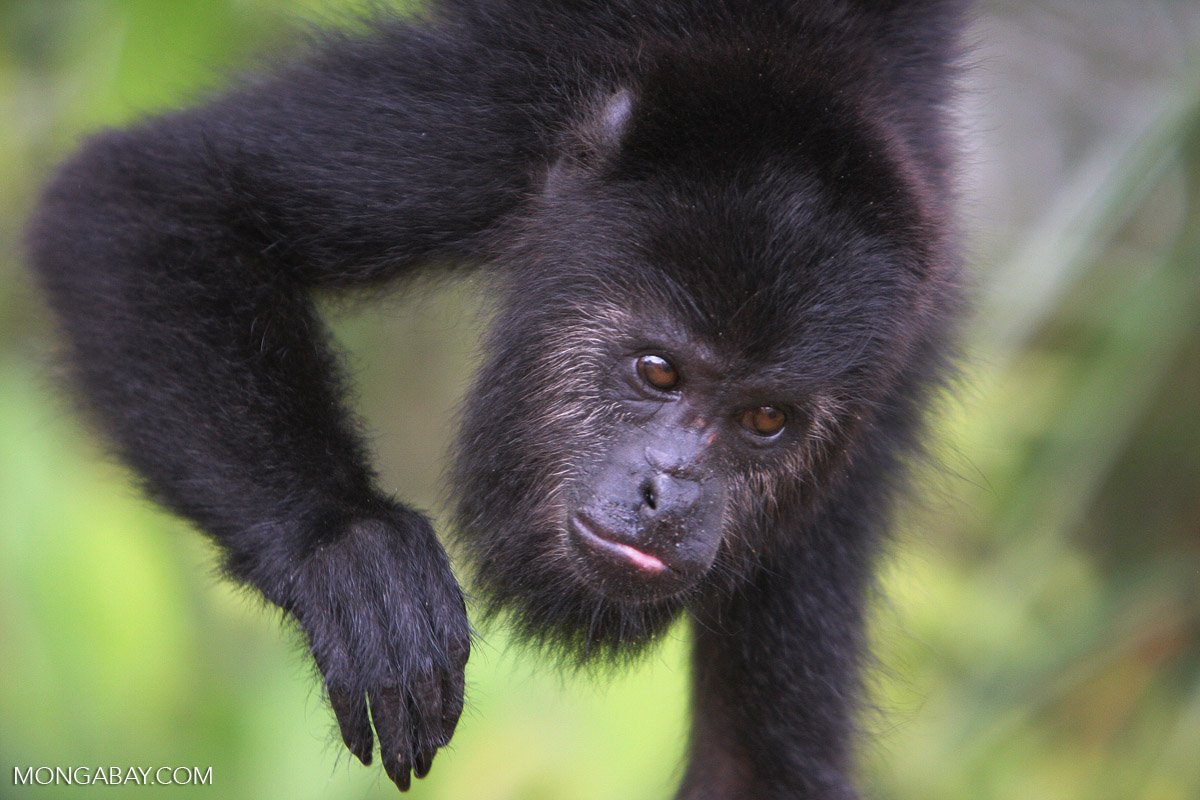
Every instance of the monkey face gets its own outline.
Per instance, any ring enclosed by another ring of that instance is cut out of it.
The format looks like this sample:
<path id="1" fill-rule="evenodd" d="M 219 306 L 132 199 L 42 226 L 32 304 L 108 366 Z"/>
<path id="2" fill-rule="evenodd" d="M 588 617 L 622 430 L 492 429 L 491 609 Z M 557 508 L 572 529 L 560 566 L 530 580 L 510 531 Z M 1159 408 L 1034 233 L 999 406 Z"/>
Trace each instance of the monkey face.
<path id="1" fill-rule="evenodd" d="M 670 163 L 656 171 L 600 172 L 587 164 L 560 164 L 505 252 L 494 295 L 499 301 L 481 368 L 464 408 L 453 481 L 457 497 L 458 540 L 475 570 L 476 586 L 493 611 L 511 611 L 519 633 L 592 652 L 644 643 L 685 608 L 735 594 L 775 551 L 802 539 L 805 520 L 860 445 L 871 415 L 900 379 L 921 327 L 923 275 L 904 239 L 878 230 L 874 218 L 854 216 L 822 176 L 799 157 L 768 170 L 716 165 L 705 180 L 684 182 Z"/>

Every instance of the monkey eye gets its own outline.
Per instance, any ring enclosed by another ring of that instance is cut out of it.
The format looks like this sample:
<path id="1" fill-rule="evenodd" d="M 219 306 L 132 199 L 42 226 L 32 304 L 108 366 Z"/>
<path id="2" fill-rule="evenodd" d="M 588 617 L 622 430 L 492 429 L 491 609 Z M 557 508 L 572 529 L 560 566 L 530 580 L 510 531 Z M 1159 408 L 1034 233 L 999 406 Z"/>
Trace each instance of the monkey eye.
<path id="1" fill-rule="evenodd" d="M 643 355 L 637 359 L 636 366 L 638 374 L 647 384 L 660 391 L 672 391 L 678 384 L 680 379 L 678 371 L 671 362 L 661 356 L 655 355 Z"/>
<path id="2" fill-rule="evenodd" d="M 772 437 L 779 433 L 784 427 L 786 420 L 786 415 L 782 410 L 769 406 L 763 406 L 758 408 L 748 409 L 742 413 L 740 420 L 742 426 L 756 435 L 764 437 Z"/>

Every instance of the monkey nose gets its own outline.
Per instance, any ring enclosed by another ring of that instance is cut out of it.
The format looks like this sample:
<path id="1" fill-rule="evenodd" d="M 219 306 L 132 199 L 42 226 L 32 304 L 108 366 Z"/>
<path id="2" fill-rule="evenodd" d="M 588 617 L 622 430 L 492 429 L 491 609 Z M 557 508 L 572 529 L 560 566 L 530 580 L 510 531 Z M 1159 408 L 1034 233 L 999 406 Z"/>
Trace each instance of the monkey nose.
<path id="1" fill-rule="evenodd" d="M 697 481 L 677 477 L 664 472 L 659 472 L 643 480 L 641 487 L 641 504 L 639 510 L 642 516 L 652 519 L 685 517 L 691 513 L 698 504 L 701 496 L 701 487 Z"/>

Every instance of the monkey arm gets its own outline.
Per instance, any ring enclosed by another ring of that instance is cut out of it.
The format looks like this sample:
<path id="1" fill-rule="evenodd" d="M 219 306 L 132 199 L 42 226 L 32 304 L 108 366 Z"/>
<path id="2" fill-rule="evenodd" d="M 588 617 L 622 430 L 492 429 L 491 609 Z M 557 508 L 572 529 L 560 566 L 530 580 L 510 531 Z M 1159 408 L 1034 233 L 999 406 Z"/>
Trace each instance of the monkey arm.
<path id="1" fill-rule="evenodd" d="M 93 138 L 53 179 L 31 226 L 31 260 L 64 327 L 83 387 L 115 441 L 157 495 L 238 551 L 238 537 L 263 520 L 307 520 L 335 508 L 359 511 L 374 502 L 363 449 L 340 404 L 342 389 L 309 295 L 317 287 L 341 288 L 386 281 L 433 261 L 470 260 L 491 228 L 518 201 L 531 147 L 516 134 L 512 107 L 488 96 L 466 43 L 420 29 L 395 28 L 367 43 L 333 44 L 303 63 L 198 109 L 174 114 Z"/>
<path id="2" fill-rule="evenodd" d="M 871 580 L 871 568 L 888 512 L 892 490 L 883 477 L 895 473 L 895 458 L 880 448 L 869 448 L 842 486 L 810 521 L 797 524 L 789 538 L 789 549 L 764 564 L 744 592 L 720 599 L 704 609 L 693 628 L 693 723 L 689 762 L 678 800 L 717 800 L 740 797 L 803 797 L 824 800 L 851 800 L 857 796 L 851 781 L 855 714 L 860 694 L 860 666 L 865 649 L 864 608 Z"/>
<path id="3" fill-rule="evenodd" d="M 34 218 L 29 237 L 31 261 L 64 330 L 75 376 L 88 403 L 120 452 L 156 497 L 200 526 L 223 546 L 229 571 L 293 614 L 305 630 L 326 680 L 348 747 L 367 762 L 373 736 L 365 702 L 368 696 L 388 775 L 406 788 L 410 767 L 420 776 L 452 732 L 461 709 L 468 628 L 459 589 L 427 520 L 377 490 L 362 440 L 345 408 L 336 361 L 311 301 L 312 290 L 371 284 L 397 277 L 431 260 L 472 259 L 492 227 L 518 201 L 534 141 L 503 96 L 493 96 L 468 39 L 429 28 L 388 28 L 366 43 L 335 39 L 307 61 L 198 108 L 95 137 L 57 173 Z"/>

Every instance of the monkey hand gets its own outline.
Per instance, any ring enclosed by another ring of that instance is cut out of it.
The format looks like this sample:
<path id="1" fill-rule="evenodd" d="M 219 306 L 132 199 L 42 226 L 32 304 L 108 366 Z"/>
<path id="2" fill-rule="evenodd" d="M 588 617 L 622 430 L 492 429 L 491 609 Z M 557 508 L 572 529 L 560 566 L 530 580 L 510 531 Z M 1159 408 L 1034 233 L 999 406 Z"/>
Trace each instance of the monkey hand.
<path id="1" fill-rule="evenodd" d="M 410 770 L 418 779 L 428 774 L 435 752 L 449 742 L 463 708 L 464 670 L 469 652 L 469 628 L 462 593 L 451 571 L 449 561 L 426 518 L 415 512 L 400 508 L 387 519 L 365 519 L 350 523 L 341 537 L 308 555 L 290 584 L 286 606 L 306 632 L 314 658 L 322 674 L 346 746 L 363 764 L 370 764 L 374 734 L 378 736 L 383 768 L 402 792 L 410 787 Z"/>

